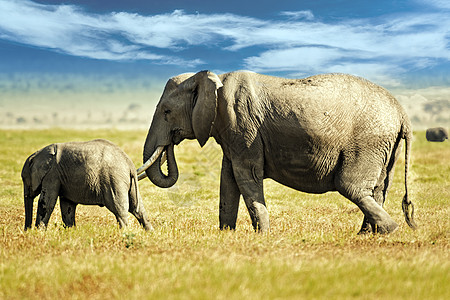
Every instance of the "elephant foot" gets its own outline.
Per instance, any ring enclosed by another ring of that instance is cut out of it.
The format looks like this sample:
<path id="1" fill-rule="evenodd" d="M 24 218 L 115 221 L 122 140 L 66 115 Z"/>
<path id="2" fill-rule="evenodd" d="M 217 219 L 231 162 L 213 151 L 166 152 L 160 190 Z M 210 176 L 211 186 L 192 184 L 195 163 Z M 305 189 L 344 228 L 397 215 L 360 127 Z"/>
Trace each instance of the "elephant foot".
<path id="1" fill-rule="evenodd" d="M 367 196 L 352 202 L 358 205 L 358 206 L 365 215 L 362 227 L 360 231 L 362 233 L 370 228 L 366 226 L 366 222 L 370 224 L 373 233 L 383 234 L 387 234 L 391 233 L 397 229 L 398 225 L 389 215 L 383 208 L 383 207 L 376 202 L 372 196 Z"/>
<path id="2" fill-rule="evenodd" d="M 153 226 L 149 223 L 144 223 L 144 224 L 143 226 L 145 231 L 154 231 L 154 230 Z"/>
<path id="3" fill-rule="evenodd" d="M 35 225 L 38 230 L 45 230 L 43 231 L 47 230 L 47 225 L 43 222 L 39 222 L 41 223 L 38 223 Z"/>
<path id="4" fill-rule="evenodd" d="M 366 235 L 371 233 L 372 231 L 370 224 L 368 228 L 367 227 L 361 228 L 359 232 L 358 231 L 357 235 Z"/>
<path id="5" fill-rule="evenodd" d="M 372 231 L 372 227 L 369 221 L 365 216 L 360 230 L 357 234 L 358 235 L 363 235 L 370 234 Z"/>
<path id="6" fill-rule="evenodd" d="M 268 233 L 270 230 L 270 225 L 268 213 L 266 206 L 258 202 L 253 202 L 254 211 L 250 210 L 249 209 L 252 220 L 252 224 L 255 231 L 261 233 Z"/>
<path id="7" fill-rule="evenodd" d="M 236 226 L 237 212 L 233 213 L 228 213 L 221 211 L 219 213 L 219 229 L 222 230 L 235 230 L 236 228 Z"/>
<path id="8" fill-rule="evenodd" d="M 384 234 L 388 234 L 393 232 L 397 230 L 398 228 L 398 224 L 395 222 L 391 220 L 390 222 L 385 222 L 388 224 L 378 224 L 372 225 L 373 233 Z"/>
<path id="9" fill-rule="evenodd" d="M 220 224 L 219 229 L 222 231 L 234 231 L 236 230 L 236 226 L 235 225 L 233 226 L 226 224 Z"/>

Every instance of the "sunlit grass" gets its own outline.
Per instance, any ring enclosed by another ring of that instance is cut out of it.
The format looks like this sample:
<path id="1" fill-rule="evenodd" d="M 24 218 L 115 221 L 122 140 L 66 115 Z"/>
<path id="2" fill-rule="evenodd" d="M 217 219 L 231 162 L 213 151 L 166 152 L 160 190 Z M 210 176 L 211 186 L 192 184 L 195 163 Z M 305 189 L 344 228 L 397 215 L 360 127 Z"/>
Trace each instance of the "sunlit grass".
<path id="1" fill-rule="evenodd" d="M 236 232 L 218 231 L 218 195 L 221 158 L 219 147 L 211 141 L 202 149 L 193 141 L 186 141 L 175 149 L 181 174 L 179 182 L 171 189 L 158 189 L 147 180 L 140 182 L 140 190 L 155 231 L 145 232 L 130 213 L 130 227 L 120 231 L 113 215 L 105 208 L 81 206 L 77 207 L 77 229 L 63 228 L 58 205 L 54 211 L 47 230 L 33 229 L 24 233 L 24 213 L 20 172 L 26 157 L 39 148 L 54 142 L 107 138 L 122 147 L 139 167 L 142 161 L 142 148 L 146 131 L 99 130 L 95 131 L 45 130 L 41 131 L 0 131 L 0 177 L 2 188 L 0 192 L 0 299 L 87 299 L 123 298 L 166 299 L 239 299 L 245 298 L 338 299 L 358 298 L 371 299 L 445 299 L 450 297 L 448 286 L 450 267 L 449 247 L 450 143 L 427 143 L 422 132 L 415 134 L 410 181 L 411 199 L 416 205 L 416 220 L 420 227 L 413 232 L 404 221 L 401 209 L 401 199 L 404 193 L 403 158 L 398 162 L 393 186 L 387 199 L 386 210 L 401 225 L 397 231 L 387 236 L 357 236 L 363 216 L 356 206 L 337 193 L 314 195 L 297 192 L 269 180 L 265 180 L 265 191 L 272 231 L 268 234 L 254 234 L 245 206 L 241 200 Z"/>

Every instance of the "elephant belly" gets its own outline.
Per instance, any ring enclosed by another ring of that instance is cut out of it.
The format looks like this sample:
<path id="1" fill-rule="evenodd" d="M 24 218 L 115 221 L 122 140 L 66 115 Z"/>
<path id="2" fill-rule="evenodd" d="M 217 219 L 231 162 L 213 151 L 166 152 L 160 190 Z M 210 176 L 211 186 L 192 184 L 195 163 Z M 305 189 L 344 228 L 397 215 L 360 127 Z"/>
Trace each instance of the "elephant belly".
<path id="1" fill-rule="evenodd" d="M 68 199 L 73 202 L 80 204 L 87 205 L 98 205 L 103 206 L 104 202 L 103 195 L 94 190 L 83 188 L 78 187 L 78 188 L 71 187 L 65 186 L 67 187 L 62 188 L 60 192 L 60 196 L 62 196 Z"/>
<path id="2" fill-rule="evenodd" d="M 282 184 L 303 192 L 314 193 L 323 193 L 335 190 L 334 176 L 339 155 L 330 155 L 328 152 L 328 156 L 319 153 L 313 154 L 304 153 L 296 151 L 280 153 L 269 159 L 266 157 L 264 174 L 266 178 L 270 178 Z M 291 156 L 286 154 L 291 152 Z"/>
<path id="3" fill-rule="evenodd" d="M 85 170 L 77 170 L 79 174 L 74 171 L 68 176 L 61 176 L 60 178 L 61 182 L 60 195 L 68 199 L 73 202 L 80 204 L 87 205 L 99 205 L 101 206 L 105 204 L 105 195 L 108 194 L 108 189 L 105 190 L 105 185 L 100 183 L 99 177 L 95 174 L 90 173 Z"/>

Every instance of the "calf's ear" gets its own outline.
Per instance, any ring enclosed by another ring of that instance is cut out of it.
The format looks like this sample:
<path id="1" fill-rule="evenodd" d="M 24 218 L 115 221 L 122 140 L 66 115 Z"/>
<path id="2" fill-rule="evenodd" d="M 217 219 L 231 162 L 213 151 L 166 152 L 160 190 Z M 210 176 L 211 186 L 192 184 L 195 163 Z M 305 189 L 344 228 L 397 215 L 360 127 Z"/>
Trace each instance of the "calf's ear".
<path id="1" fill-rule="evenodd" d="M 40 150 L 34 154 L 29 158 L 29 166 L 31 177 L 31 183 L 33 191 L 37 190 L 37 189 L 41 184 L 43 179 L 51 169 L 55 163 L 56 153 L 56 145 L 52 144 Z"/>

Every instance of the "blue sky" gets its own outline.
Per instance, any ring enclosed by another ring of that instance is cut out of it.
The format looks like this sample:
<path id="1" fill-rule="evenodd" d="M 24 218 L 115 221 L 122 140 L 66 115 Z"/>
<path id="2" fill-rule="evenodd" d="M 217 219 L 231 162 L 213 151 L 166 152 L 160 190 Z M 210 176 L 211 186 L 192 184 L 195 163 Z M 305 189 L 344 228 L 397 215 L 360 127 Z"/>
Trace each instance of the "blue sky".
<path id="1" fill-rule="evenodd" d="M 65 74 L 120 74 L 124 76 L 148 75 L 164 79 L 179 73 L 208 69 L 219 73 L 242 69 L 286 77 L 301 77 L 321 73 L 336 72 L 349 73 L 365 77 L 385 86 L 396 88 L 426 88 L 432 86 L 450 87 L 450 4 L 449 0 L 371 1 L 317 0 L 241 1 L 183 1 L 179 0 L 149 1 L 130 0 L 126 1 L 52 0 L 33 1 L 25 0 L 0 0 L 0 74 L 34 73 Z"/>

